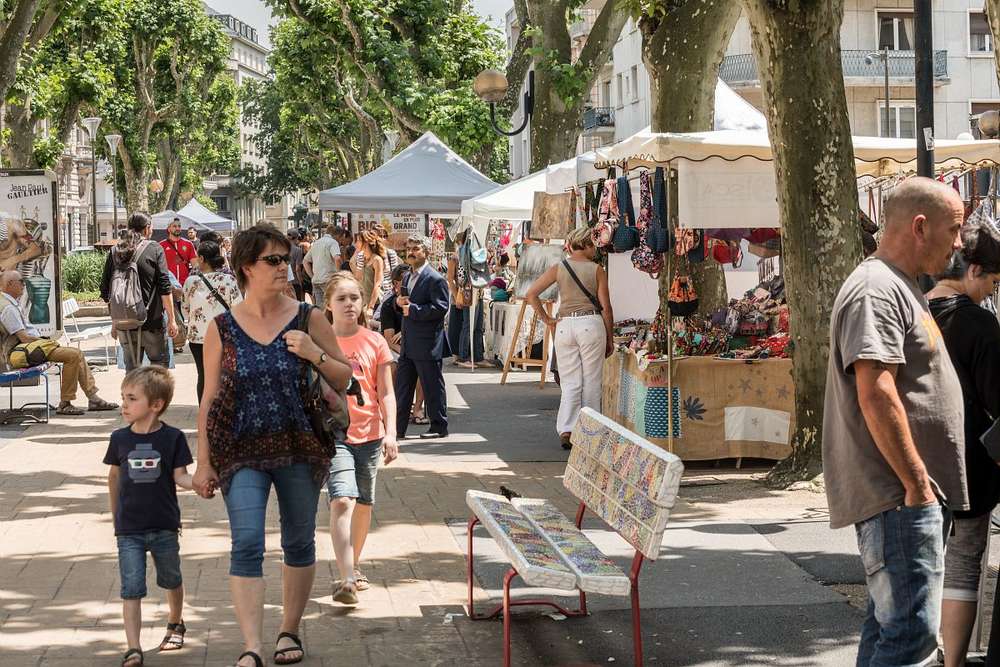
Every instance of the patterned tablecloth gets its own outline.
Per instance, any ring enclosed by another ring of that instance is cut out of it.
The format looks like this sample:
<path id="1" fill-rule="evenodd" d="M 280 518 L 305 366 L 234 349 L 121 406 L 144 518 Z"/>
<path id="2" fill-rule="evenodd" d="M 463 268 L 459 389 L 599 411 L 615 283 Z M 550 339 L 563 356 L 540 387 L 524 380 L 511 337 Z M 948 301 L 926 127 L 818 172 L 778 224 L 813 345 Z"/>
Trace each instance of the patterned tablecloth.
<path id="1" fill-rule="evenodd" d="M 672 451 L 683 460 L 708 460 L 745 457 L 781 460 L 791 453 L 790 439 L 794 431 L 794 392 L 790 359 L 776 359 L 748 362 L 707 357 L 688 357 L 675 360 L 670 384 L 665 361 L 653 363 L 642 372 L 632 352 L 618 352 L 605 361 L 602 412 L 626 428 L 632 430 L 665 449 L 669 449 L 668 435 L 672 429 L 674 438 Z M 672 418 L 668 418 L 668 399 L 673 403 Z"/>

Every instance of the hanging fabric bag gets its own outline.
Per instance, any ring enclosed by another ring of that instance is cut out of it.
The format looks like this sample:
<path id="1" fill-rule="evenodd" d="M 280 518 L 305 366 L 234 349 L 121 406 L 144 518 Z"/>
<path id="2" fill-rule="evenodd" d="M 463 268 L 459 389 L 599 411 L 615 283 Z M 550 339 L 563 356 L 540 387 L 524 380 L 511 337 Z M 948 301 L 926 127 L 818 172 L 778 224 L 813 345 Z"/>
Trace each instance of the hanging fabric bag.
<path id="1" fill-rule="evenodd" d="M 653 177 L 653 196 L 652 221 L 646 232 L 645 240 L 650 249 L 657 254 L 667 252 L 670 246 L 670 235 L 667 223 L 666 193 L 663 167 L 658 167 L 655 171 Z"/>
<path id="2" fill-rule="evenodd" d="M 679 274 L 674 277 L 668 296 L 668 307 L 672 315 L 678 317 L 687 317 L 697 312 L 699 301 L 690 276 Z"/>
<path id="3" fill-rule="evenodd" d="M 620 214 L 619 223 L 613 234 L 613 247 L 616 252 L 625 252 L 635 249 L 639 243 L 639 234 L 635 224 L 635 217 L 629 181 L 627 175 L 617 178 L 617 196 Z"/>
<path id="4" fill-rule="evenodd" d="M 642 243 L 631 253 L 631 259 L 634 266 L 637 270 L 645 272 L 654 278 L 658 278 L 664 267 L 664 254 L 655 252 L 646 244 Z"/>
<path id="5" fill-rule="evenodd" d="M 604 183 L 599 209 L 598 221 L 591 232 L 596 248 L 607 248 L 611 243 L 614 229 L 613 221 L 618 215 L 617 188 L 615 179 L 609 178 Z"/>

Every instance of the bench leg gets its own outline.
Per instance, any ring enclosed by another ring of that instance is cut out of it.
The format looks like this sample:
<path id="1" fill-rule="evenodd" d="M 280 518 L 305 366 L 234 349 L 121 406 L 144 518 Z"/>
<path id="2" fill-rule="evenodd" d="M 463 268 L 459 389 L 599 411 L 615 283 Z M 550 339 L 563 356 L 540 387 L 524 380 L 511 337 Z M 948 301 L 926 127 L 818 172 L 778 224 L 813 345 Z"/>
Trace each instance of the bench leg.
<path id="1" fill-rule="evenodd" d="M 472 515 L 467 525 L 468 553 L 468 565 L 467 569 L 468 587 L 468 615 L 470 619 L 476 619 L 476 615 L 474 611 L 474 565 L 473 542 L 473 532 L 475 527 L 479 522 L 478 517 Z"/>
<path id="2" fill-rule="evenodd" d="M 637 551 L 634 557 L 630 574 L 631 586 L 631 596 L 632 618 L 634 650 L 634 664 L 638 667 L 643 666 L 643 655 L 642 636 L 640 612 L 639 599 L 639 574 L 644 558 L 642 554 Z"/>
<path id="3" fill-rule="evenodd" d="M 511 568 L 507 573 L 504 579 L 503 598 L 503 615 L 504 637 L 504 659 L 503 663 L 504 667 L 510 667 L 511 663 L 511 614 L 510 585 L 512 580 L 517 574 L 515 569 Z"/>

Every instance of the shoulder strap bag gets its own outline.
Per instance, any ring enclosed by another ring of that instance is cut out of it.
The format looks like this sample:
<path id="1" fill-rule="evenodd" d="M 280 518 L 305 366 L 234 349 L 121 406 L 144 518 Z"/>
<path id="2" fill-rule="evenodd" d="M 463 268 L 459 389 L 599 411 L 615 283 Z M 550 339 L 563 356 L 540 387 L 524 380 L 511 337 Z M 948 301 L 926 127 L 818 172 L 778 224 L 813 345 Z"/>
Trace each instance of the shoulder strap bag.
<path id="1" fill-rule="evenodd" d="M 209 290 L 211 294 L 226 311 L 230 310 L 230 306 L 222 297 L 215 287 L 210 282 L 205 275 L 198 273 L 199 276 Z"/>
<path id="2" fill-rule="evenodd" d="M 314 433 L 331 457 L 335 452 L 335 441 L 344 439 L 350 424 L 350 415 L 345 392 L 328 391 L 324 392 L 322 375 L 313 364 L 305 360 L 300 360 L 300 388 L 304 409 Z M 299 307 L 299 312 L 296 328 L 308 334 L 310 316 L 314 306 L 303 302 Z"/>
<path id="3" fill-rule="evenodd" d="M 571 267 L 567 260 L 563 260 L 562 264 L 572 279 L 582 292 L 584 293 L 594 306 L 598 314 L 603 313 L 603 309 L 598 300 L 583 284 Z"/>

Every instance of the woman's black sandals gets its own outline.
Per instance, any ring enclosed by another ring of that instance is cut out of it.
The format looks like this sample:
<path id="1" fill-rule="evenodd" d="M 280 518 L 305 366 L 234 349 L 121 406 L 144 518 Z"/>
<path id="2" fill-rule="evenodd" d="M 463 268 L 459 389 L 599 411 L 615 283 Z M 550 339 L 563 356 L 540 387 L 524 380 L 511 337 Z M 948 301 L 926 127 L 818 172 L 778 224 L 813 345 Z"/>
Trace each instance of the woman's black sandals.
<path id="1" fill-rule="evenodd" d="M 294 642 L 296 646 L 288 647 L 281 649 L 276 649 L 274 656 L 275 663 L 279 665 L 295 664 L 301 662 L 304 657 L 304 652 L 303 645 L 300 639 L 296 634 L 289 632 L 281 632 L 277 638 L 277 642 L 286 637 Z M 293 652 L 300 653 L 297 657 L 285 659 L 284 655 Z"/>
<path id="2" fill-rule="evenodd" d="M 239 667 L 238 663 L 244 658 L 250 656 L 254 661 L 255 667 L 264 667 L 264 663 L 261 657 L 256 653 L 252 651 L 246 651 L 238 657 L 237 662 L 237 667 Z"/>
<path id="3" fill-rule="evenodd" d="M 179 623 L 167 623 L 167 632 L 159 647 L 159 651 L 164 652 L 175 651 L 184 647 L 184 638 L 186 631 L 186 627 L 182 620 Z"/>
<path id="4" fill-rule="evenodd" d="M 144 664 L 144 659 L 143 650 L 136 648 L 130 648 L 123 655 L 121 663 L 122 667 L 134 667 L 138 664 L 140 666 Z M 138 658 L 138 663 L 134 662 L 136 657 Z"/>

